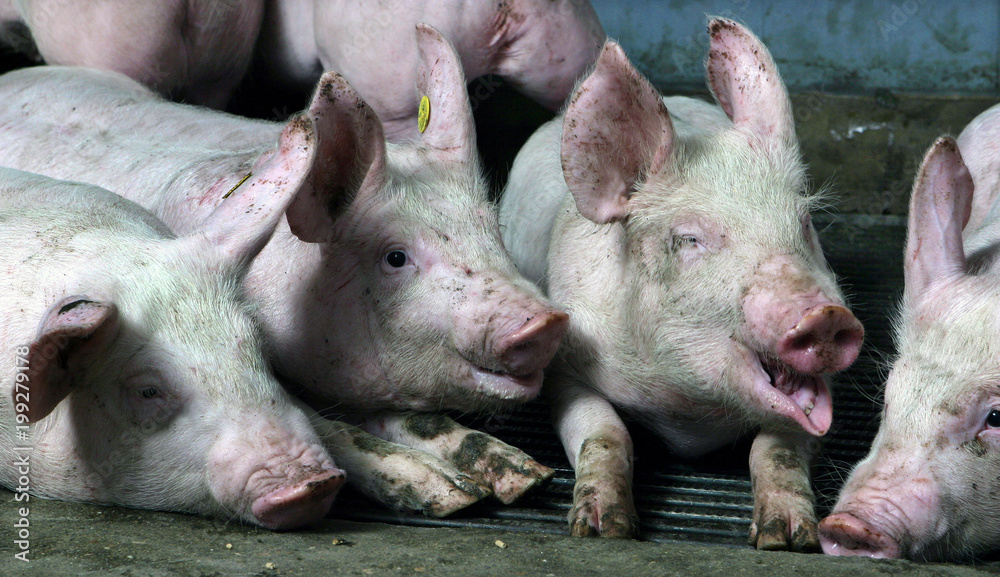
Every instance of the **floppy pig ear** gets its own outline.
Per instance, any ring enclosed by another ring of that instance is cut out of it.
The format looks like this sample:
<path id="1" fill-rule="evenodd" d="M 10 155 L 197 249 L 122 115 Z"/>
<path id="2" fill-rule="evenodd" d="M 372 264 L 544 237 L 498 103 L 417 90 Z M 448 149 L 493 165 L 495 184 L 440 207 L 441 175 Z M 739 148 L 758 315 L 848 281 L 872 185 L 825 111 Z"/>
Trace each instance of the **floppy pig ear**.
<path id="1" fill-rule="evenodd" d="M 300 114 L 291 119 L 280 136 L 277 148 L 262 155 L 252 169 L 248 179 L 233 190 L 202 223 L 197 232 L 221 253 L 223 262 L 238 265 L 246 264 L 256 256 L 271 237 L 278 223 L 294 197 L 301 189 L 314 162 L 317 138 L 314 124 L 308 116 Z"/>
<path id="2" fill-rule="evenodd" d="M 421 135 L 423 142 L 435 152 L 441 160 L 467 163 L 473 161 L 477 153 L 474 122 L 466 87 L 466 82 L 460 58 L 452 45 L 438 30 L 424 23 L 418 23 L 416 27 L 417 43 L 419 55 L 417 78 L 417 98 L 421 100 L 425 97 L 428 112 L 426 125 Z"/>
<path id="3" fill-rule="evenodd" d="M 29 422 L 35 422 L 45 417 L 70 393 L 72 364 L 76 357 L 96 349 L 100 344 L 109 342 L 119 327 L 117 309 L 113 303 L 92 300 L 84 296 L 71 296 L 61 300 L 50 307 L 40 325 L 36 339 L 28 345 L 22 366 L 26 366 L 24 382 L 29 396 L 27 416 Z M 12 393 L 16 402 L 19 390 L 16 385 Z"/>
<path id="4" fill-rule="evenodd" d="M 317 129 L 317 154 L 304 186 L 289 206 L 287 213 L 290 229 L 299 239 L 308 242 L 327 242 L 332 234 L 333 222 L 344 206 L 357 194 L 382 188 L 386 178 L 385 160 L 386 150 L 382 125 L 375 113 L 343 77 L 336 73 L 328 72 L 321 77 L 307 112 Z"/>
<path id="5" fill-rule="evenodd" d="M 561 155 L 564 178 L 581 214 L 595 223 L 605 223 L 620 219 L 626 215 L 629 197 L 637 181 L 646 174 L 658 172 L 669 160 L 673 145 L 674 132 L 669 114 L 658 92 L 631 64 L 618 44 L 607 41 L 594 69 L 575 91 L 564 114 Z"/>
<path id="6" fill-rule="evenodd" d="M 942 137 L 935 142 L 926 154 L 914 184 L 910 202 L 908 231 L 904 265 L 905 297 L 908 301 L 926 291 L 936 280 L 964 273 L 967 269 L 961 232 L 969 219 L 974 188 L 971 177 L 962 159 L 956 141 L 949 137 Z"/>
<path id="7" fill-rule="evenodd" d="M 706 66 L 710 87 L 718 103 L 737 127 L 745 127 L 752 133 L 764 138 L 791 142 L 795 140 L 794 123 L 790 100 L 775 63 L 766 46 L 751 32 L 736 22 L 727 19 L 717 18 L 709 23 L 710 51 Z"/>

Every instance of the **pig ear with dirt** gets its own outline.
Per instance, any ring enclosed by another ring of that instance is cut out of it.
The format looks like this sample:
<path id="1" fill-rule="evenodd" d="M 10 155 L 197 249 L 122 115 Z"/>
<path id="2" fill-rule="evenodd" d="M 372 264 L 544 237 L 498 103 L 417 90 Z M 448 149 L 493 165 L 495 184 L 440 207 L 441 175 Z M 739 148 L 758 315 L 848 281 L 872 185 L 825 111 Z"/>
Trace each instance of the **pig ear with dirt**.
<path id="1" fill-rule="evenodd" d="M 567 108 L 562 140 L 562 167 L 565 180 L 581 214 L 595 223 L 601 224 L 623 219 L 627 213 L 630 195 L 648 175 L 659 171 L 670 159 L 674 134 L 669 114 L 658 92 L 631 64 L 618 44 L 610 41 L 605 44 L 594 70 L 575 92 Z"/>
<path id="2" fill-rule="evenodd" d="M 261 156 L 251 170 L 246 181 L 239 185 L 202 223 L 198 234 L 191 237 L 194 241 L 207 243 L 206 249 L 218 253 L 223 261 L 245 267 L 263 248 L 270 239 L 280 219 L 300 192 L 315 163 L 317 133 L 313 122 L 308 116 L 300 115 L 291 120 L 280 136 L 278 148 Z"/>
<path id="3" fill-rule="evenodd" d="M 302 190 L 288 208 L 288 222 L 292 233 L 304 242 L 317 243 L 329 242 L 334 226 L 334 220 L 355 195 L 374 194 L 384 186 L 386 175 L 385 163 L 386 149 L 382 126 L 374 112 L 341 75 L 328 71 L 320 80 L 305 115 L 315 123 L 318 143 L 316 157 Z"/>

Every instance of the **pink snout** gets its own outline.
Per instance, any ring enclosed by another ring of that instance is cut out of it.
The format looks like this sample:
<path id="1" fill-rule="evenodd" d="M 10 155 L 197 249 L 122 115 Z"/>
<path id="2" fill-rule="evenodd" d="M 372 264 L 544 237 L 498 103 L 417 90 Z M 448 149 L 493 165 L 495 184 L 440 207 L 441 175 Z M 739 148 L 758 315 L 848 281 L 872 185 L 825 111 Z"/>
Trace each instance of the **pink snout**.
<path id="1" fill-rule="evenodd" d="M 271 530 L 287 530 L 317 522 L 327 514 L 337 493 L 345 480 L 345 473 L 338 469 L 325 469 L 320 472 L 311 474 L 290 484 L 270 492 L 259 498 L 252 504 L 252 513 L 261 525 Z"/>
<path id="2" fill-rule="evenodd" d="M 799 372 L 807 374 L 819 374 L 843 370 L 852 364 L 858 356 L 864 336 L 863 326 L 847 308 L 838 305 L 827 304 L 815 306 L 807 310 L 799 321 L 778 340 L 776 352 L 780 360 Z"/>
<path id="3" fill-rule="evenodd" d="M 891 537 L 879 531 L 868 523 L 848 513 L 838 513 L 825 518 L 819 525 L 819 533 L 822 549 L 825 554 L 841 556 L 867 556 L 877 558 L 898 558 L 900 554 L 900 548 L 897 542 Z"/>
<path id="4" fill-rule="evenodd" d="M 526 375 L 545 368 L 553 358 L 568 328 L 569 317 L 566 313 L 559 311 L 550 311 L 531 317 L 520 327 L 494 341 L 493 354 L 503 367 L 504 371 L 514 375 Z"/>

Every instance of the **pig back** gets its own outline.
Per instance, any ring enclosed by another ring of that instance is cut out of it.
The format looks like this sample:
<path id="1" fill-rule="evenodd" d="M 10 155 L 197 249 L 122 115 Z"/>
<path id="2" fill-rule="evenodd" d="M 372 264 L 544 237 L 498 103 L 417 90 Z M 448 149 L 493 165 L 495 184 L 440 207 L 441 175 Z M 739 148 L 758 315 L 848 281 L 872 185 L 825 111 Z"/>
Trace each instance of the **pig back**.
<path id="1" fill-rule="evenodd" d="M 562 117 L 558 117 L 541 127 L 532 135 L 517 156 L 501 201 L 499 215 L 505 246 L 511 254 L 520 273 L 528 279 L 545 289 L 547 282 L 547 260 L 552 230 L 561 206 L 573 201 L 562 174 L 560 151 L 563 121 Z"/>

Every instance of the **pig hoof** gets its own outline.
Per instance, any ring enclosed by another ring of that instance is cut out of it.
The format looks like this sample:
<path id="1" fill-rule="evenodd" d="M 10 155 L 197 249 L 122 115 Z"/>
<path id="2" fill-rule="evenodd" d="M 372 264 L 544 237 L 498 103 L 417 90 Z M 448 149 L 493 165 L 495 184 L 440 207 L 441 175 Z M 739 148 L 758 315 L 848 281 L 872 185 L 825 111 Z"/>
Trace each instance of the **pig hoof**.
<path id="1" fill-rule="evenodd" d="M 790 532 L 788 520 L 781 518 L 773 518 L 759 526 L 755 522 L 751 527 L 749 544 L 760 550 L 788 550 L 798 552 L 820 552 L 820 546 L 816 520 L 802 520 Z"/>
<path id="2" fill-rule="evenodd" d="M 554 470 L 539 463 L 525 455 L 526 459 L 515 463 L 508 462 L 504 465 L 505 469 L 500 470 L 501 476 L 492 483 L 494 494 L 498 500 L 507 505 L 511 504 L 532 490 L 548 483 L 554 475 Z"/>
<path id="3" fill-rule="evenodd" d="M 466 435 L 461 442 L 459 448 L 447 459 L 460 470 L 484 484 L 491 487 L 494 494 L 501 502 L 509 505 L 532 489 L 548 481 L 554 474 L 554 470 L 537 462 L 524 452 L 493 437 L 481 432 L 473 432 Z"/>
<path id="4" fill-rule="evenodd" d="M 582 484 L 578 482 L 574 492 L 574 504 L 569 515 L 570 531 L 572 536 L 581 537 L 599 536 L 609 538 L 634 538 L 638 536 L 639 519 L 630 497 L 620 500 L 613 496 L 610 500 L 603 495 L 592 485 Z"/>

